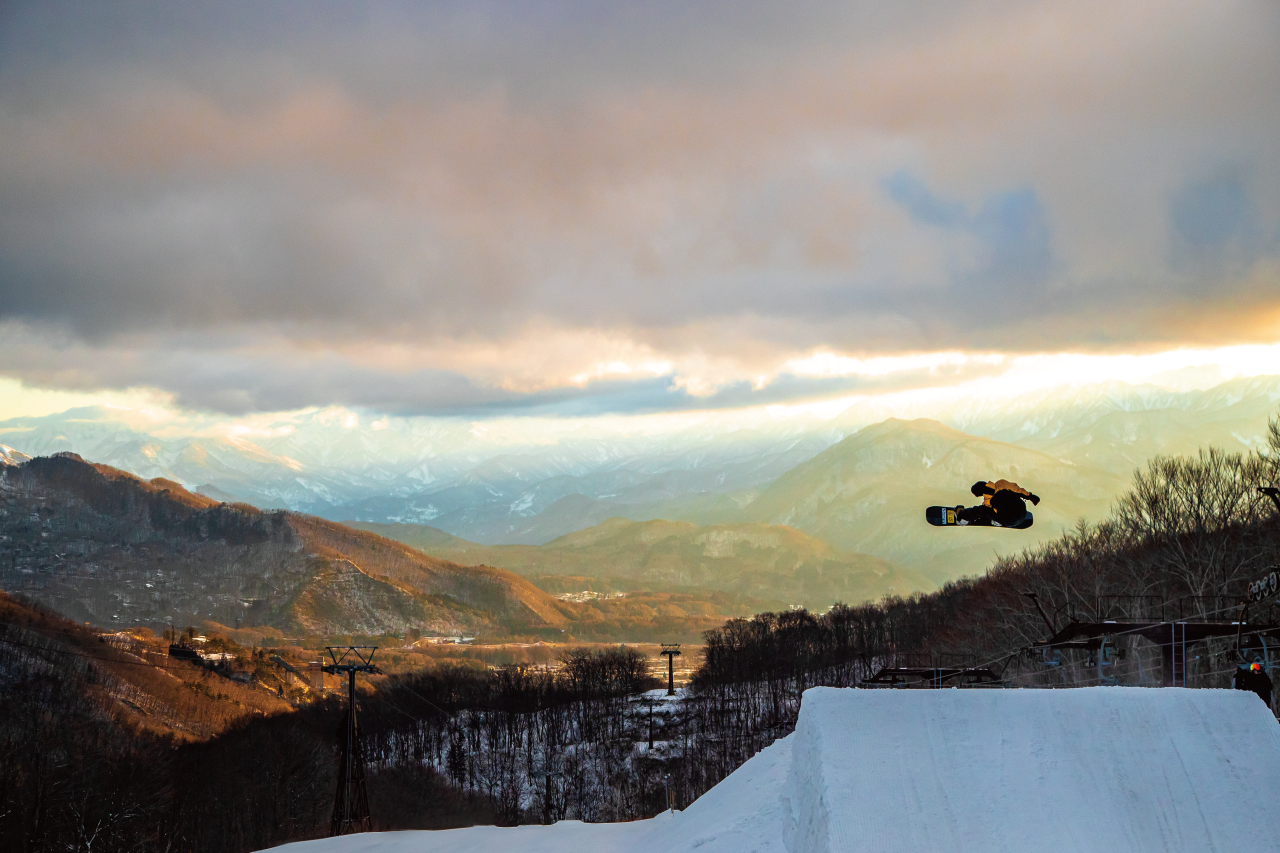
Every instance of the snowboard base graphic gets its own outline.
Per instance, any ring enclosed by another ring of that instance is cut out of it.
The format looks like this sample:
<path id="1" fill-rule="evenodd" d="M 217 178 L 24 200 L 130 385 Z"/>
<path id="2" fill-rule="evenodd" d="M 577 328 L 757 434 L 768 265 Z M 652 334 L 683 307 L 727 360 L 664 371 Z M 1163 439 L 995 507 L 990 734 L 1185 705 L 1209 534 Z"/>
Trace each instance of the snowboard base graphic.
<path id="1" fill-rule="evenodd" d="M 969 526 L 992 527 L 998 528 L 1007 526 L 996 523 L 962 521 L 957 518 L 955 507 L 931 506 L 926 509 L 926 519 L 932 526 Z M 1011 529 L 1027 529 L 1033 525 L 1033 515 L 1028 511 L 1018 523 L 1013 525 L 1006 525 Z"/>

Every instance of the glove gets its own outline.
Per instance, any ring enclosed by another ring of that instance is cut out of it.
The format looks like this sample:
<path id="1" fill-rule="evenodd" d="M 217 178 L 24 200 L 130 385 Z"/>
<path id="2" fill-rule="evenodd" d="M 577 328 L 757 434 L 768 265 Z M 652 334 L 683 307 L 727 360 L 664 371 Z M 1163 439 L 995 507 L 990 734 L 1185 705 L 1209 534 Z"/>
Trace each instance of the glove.
<path id="1" fill-rule="evenodd" d="M 1037 495 L 1031 494 L 1028 498 L 1034 506 L 1038 506 L 1040 499 Z"/>

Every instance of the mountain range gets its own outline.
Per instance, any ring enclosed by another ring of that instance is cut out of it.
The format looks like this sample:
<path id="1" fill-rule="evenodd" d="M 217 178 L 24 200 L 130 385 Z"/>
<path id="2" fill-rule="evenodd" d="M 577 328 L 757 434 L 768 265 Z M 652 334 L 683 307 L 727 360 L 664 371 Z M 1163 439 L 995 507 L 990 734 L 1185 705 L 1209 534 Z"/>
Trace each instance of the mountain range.
<path id="1" fill-rule="evenodd" d="M 960 575 L 980 573 L 997 556 L 1057 537 L 1080 518 L 1102 518 L 1129 478 L 1105 469 L 1072 463 L 1036 450 L 966 434 L 935 421 L 890 419 L 857 432 L 783 474 L 733 513 L 737 523 L 702 526 L 664 520 L 633 521 L 619 516 L 539 546 L 512 545 L 484 546 L 424 525 L 349 522 L 445 559 L 483 561 L 536 579 L 541 575 L 573 575 L 643 586 L 700 586 L 823 609 L 836 601 L 850 602 L 932 588 Z M 987 528 L 939 529 L 924 524 L 923 507 L 973 502 L 966 486 L 997 476 L 1017 480 L 1045 497 L 1035 510 L 1036 524 L 1029 532 Z"/>
<path id="2" fill-rule="evenodd" d="M 1144 461 L 1160 453 L 1185 453 L 1210 444 L 1236 451 L 1258 447 L 1280 399 L 1280 376 L 1233 379 L 1190 390 L 1109 382 L 1013 395 L 972 397 L 947 406 L 866 398 L 833 417 L 755 413 L 733 418 L 697 417 L 675 427 L 622 430 L 590 425 L 557 426 L 551 433 L 521 423 L 435 418 L 376 418 L 337 409 L 298 413 L 257 424 L 253 430 L 215 429 L 199 419 L 150 421 L 105 408 L 0 422 L 0 440 L 30 456 L 69 450 L 148 479 L 165 478 L 216 501 L 288 509 L 339 521 L 427 524 L 479 545 L 541 545 L 618 517 L 637 522 L 663 520 L 718 527 L 758 524 L 789 526 L 842 552 L 869 555 L 936 582 L 984 569 L 994 554 L 1038 542 L 1083 518 L 1098 520 Z M 1022 481 L 1044 497 L 1033 529 L 1014 539 L 1005 531 L 919 531 L 917 519 L 924 505 L 965 503 L 971 481 L 999 475 Z"/>
<path id="3" fill-rule="evenodd" d="M 0 470 L 0 512 L 4 532 L 0 542 L 0 582 L 7 591 L 31 596 L 72 618 L 104 625 L 217 622 L 271 626 L 293 634 L 400 633 L 413 629 L 439 633 L 559 629 L 571 622 L 573 610 L 514 574 L 486 567 L 464 567 L 424 555 L 404 545 L 322 519 L 286 511 L 264 512 L 248 505 L 219 503 L 159 477 L 148 482 L 108 466 L 89 464 L 71 453 L 8 464 Z"/>

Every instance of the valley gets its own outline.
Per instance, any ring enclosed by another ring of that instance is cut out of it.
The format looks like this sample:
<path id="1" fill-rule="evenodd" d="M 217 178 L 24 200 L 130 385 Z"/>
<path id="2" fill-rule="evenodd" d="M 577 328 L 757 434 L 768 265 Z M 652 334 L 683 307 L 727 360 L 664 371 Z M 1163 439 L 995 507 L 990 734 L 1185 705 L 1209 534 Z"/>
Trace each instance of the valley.
<path id="1" fill-rule="evenodd" d="M 8 592 L 26 595 L 78 621 L 104 626 L 221 624 L 270 627 L 289 636 L 463 634 L 497 637 L 532 636 L 548 639 L 641 639 L 655 633 L 689 640 L 733 615 L 752 612 L 759 602 L 742 596 L 657 593 L 624 600 L 580 603 L 559 600 L 512 573 L 482 565 L 465 566 L 428 556 L 397 542 L 319 518 L 281 510 L 264 512 L 248 505 L 219 503 L 163 479 L 146 480 L 65 453 L 7 465 L 0 470 L 0 510 L 4 532 L 0 545 L 0 583 Z"/>
<path id="2" fill-rule="evenodd" d="M 288 635 L 437 633 L 600 641 L 694 639 L 731 616 L 798 606 L 813 609 L 932 590 L 958 577 L 980 575 L 995 559 L 1053 539 L 1080 521 L 1102 519 L 1137 467 L 1153 456 L 1213 445 L 1231 450 L 1258 447 L 1280 394 L 1280 377 L 1256 377 L 1189 391 L 1105 383 L 992 401 L 975 399 L 948 411 L 947 419 L 892 417 L 872 397 L 827 420 L 813 418 L 721 430 L 710 421 L 681 430 L 612 437 L 589 431 L 540 444 L 513 428 L 466 428 L 463 421 L 406 419 L 378 429 L 361 427 L 357 416 L 317 411 L 257 438 L 151 434 L 100 409 L 0 423 L 0 438 L 14 445 L 4 458 L 5 550 L 0 580 L 8 590 L 31 593 L 78 620 L 107 625 L 213 622 L 274 627 Z M 969 503 L 968 484 L 999 475 L 1018 481 L 1043 497 L 1030 531 L 929 529 L 919 518 L 925 505 Z M 570 598 L 583 591 L 621 596 Z"/>
<path id="3" fill-rule="evenodd" d="M 620 590 L 636 597 L 638 591 L 720 592 L 768 602 L 771 610 L 799 606 L 821 612 L 837 601 L 859 602 L 932 589 L 933 583 L 918 573 L 896 567 L 881 558 L 841 550 L 791 527 L 758 523 L 704 526 L 662 520 L 634 521 L 617 516 L 595 526 L 566 535 L 540 546 L 518 545 L 487 546 L 469 542 L 424 525 L 351 522 L 355 526 L 404 543 L 441 559 L 497 565 L 526 577 L 537 586 L 555 592 Z"/>

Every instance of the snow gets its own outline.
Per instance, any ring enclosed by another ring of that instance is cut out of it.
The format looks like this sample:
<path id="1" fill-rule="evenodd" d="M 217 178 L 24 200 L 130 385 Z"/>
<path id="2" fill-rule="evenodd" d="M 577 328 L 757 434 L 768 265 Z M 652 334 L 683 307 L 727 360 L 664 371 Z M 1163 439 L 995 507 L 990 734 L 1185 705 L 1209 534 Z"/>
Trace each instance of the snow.
<path id="1" fill-rule="evenodd" d="M 513 828 L 477 827 L 456 830 L 377 833 L 289 844 L 273 849 L 282 853 L 529 853 L 667 853 L 777 853 L 788 853 L 782 842 L 784 811 L 781 795 L 787 780 L 793 735 L 767 747 L 683 811 L 662 814 L 654 819 L 612 824 L 585 824 L 578 821 L 563 821 L 552 826 L 525 826 Z"/>
<path id="2" fill-rule="evenodd" d="M 273 849 L 282 853 L 495 853 L 575 853 L 580 850 L 595 853 L 628 853 L 632 850 L 636 824 L 588 824 L 577 821 L 563 821 L 551 826 L 525 826 L 510 828 L 486 827 L 436 831 L 409 831 L 374 833 L 290 844 Z M 661 822 L 656 820 L 641 822 L 647 824 Z"/>
<path id="3" fill-rule="evenodd" d="M 790 851 L 937 851 L 1130 851 L 1280 850 L 1280 817 L 1273 808 L 1280 791 L 1280 727 L 1257 696 L 1239 691 L 1102 687 L 1073 690 L 1007 690 L 851 691 L 821 688 L 806 692 L 797 726 L 788 790 L 786 840 Z"/>
<path id="4" fill-rule="evenodd" d="M 795 733 L 762 751 L 684 811 L 624 824 L 584 824 L 570 820 L 553 826 L 481 827 L 433 832 L 378 833 L 284 845 L 286 853 L 594 853 L 648 853 L 653 850 L 707 853 L 857 853 L 1001 853 L 1031 850 L 1048 853 L 1280 850 L 1280 726 L 1255 695 L 1239 691 L 1104 687 L 1069 690 L 859 690 L 815 688 L 805 693 Z"/>
<path id="5" fill-rule="evenodd" d="M 736 771 L 685 809 L 666 821 L 657 822 L 651 831 L 635 839 L 635 846 L 627 853 L 650 853 L 654 851 L 691 851 L 695 849 L 700 853 L 787 853 L 782 836 L 785 814 L 782 799 L 792 760 L 793 734 L 765 748 Z"/>
<path id="6" fill-rule="evenodd" d="M 0 444 L 0 467 L 9 466 L 16 466 L 30 460 L 31 457 L 12 448 L 6 445 Z"/>

